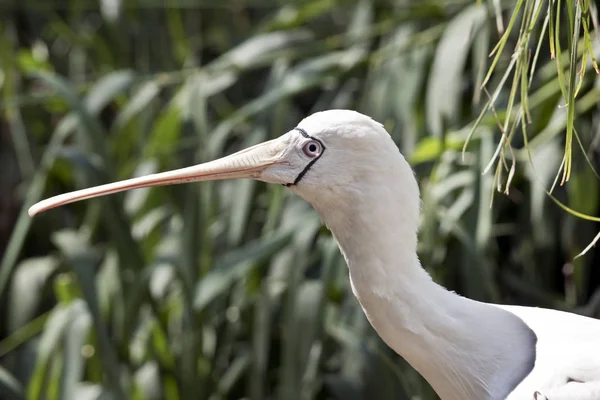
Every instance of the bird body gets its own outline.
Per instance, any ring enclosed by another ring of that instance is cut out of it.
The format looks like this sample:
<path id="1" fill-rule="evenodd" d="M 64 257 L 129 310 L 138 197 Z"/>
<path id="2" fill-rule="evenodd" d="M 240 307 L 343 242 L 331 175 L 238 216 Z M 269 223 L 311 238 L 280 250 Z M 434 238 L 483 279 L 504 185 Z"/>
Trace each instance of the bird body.
<path id="1" fill-rule="evenodd" d="M 386 344 L 403 357 L 430 383 L 442 400 L 585 400 L 600 399 L 600 321 L 578 315 L 546 309 L 488 304 L 460 296 L 435 283 L 421 265 L 417 255 L 417 237 L 420 209 L 419 189 L 413 171 L 383 126 L 367 116 L 348 110 L 329 110 L 308 116 L 293 130 L 278 138 L 209 163 L 64 194 L 38 203 L 30 209 L 30 215 L 70 202 L 140 187 L 219 179 L 250 178 L 285 185 L 312 205 L 333 234 L 347 263 L 352 290 L 373 327 Z"/>
<path id="2" fill-rule="evenodd" d="M 509 396 L 508 400 L 530 399 L 532 391 L 537 391 L 546 396 L 550 400 L 585 400 L 600 399 L 600 321 L 595 319 L 566 312 L 532 307 L 491 305 L 506 310 L 524 321 L 531 330 L 536 333 L 537 339 L 535 352 L 536 358 L 535 366 L 531 372 Z M 540 400 L 546 398 L 539 395 Z"/>

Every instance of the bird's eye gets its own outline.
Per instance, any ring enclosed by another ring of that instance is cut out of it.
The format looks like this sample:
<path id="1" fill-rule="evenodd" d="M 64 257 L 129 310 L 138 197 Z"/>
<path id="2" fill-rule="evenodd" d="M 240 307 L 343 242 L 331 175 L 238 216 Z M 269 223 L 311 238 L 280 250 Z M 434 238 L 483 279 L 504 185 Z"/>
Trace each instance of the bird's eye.
<path id="1" fill-rule="evenodd" d="M 322 146 L 319 142 L 315 140 L 312 140 L 303 145 L 303 150 L 304 154 L 309 157 L 312 158 L 318 157 L 321 154 L 322 150 Z"/>

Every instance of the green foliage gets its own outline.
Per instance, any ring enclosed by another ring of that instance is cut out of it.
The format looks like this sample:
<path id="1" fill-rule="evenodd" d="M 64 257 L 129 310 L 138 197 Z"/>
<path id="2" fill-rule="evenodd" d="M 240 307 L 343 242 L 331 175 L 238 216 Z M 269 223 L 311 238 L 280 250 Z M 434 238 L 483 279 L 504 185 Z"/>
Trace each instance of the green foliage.
<path id="1" fill-rule="evenodd" d="M 308 205 L 283 188 L 250 181 L 216 182 L 144 189 L 70 205 L 30 218 L 26 208 L 45 197 L 75 189 L 206 161 L 285 133 L 307 114 L 328 108 L 353 108 L 381 120 L 416 170 L 421 183 L 423 206 L 419 253 L 425 267 L 440 282 L 466 296 L 483 300 L 544 306 L 597 315 L 598 251 L 592 246 L 598 238 L 598 149 L 600 81 L 594 73 L 598 42 L 593 26 L 597 10 L 591 0 L 430 1 L 306 0 L 259 6 L 259 2 L 153 1 L 101 1 L 101 9 L 73 0 L 42 6 L 7 8 L 6 24 L 0 25 L 0 205 L 4 208 L 0 220 L 0 397 L 10 399 L 311 399 L 434 399 L 431 388 L 402 359 L 391 353 L 369 326 L 348 285 L 347 268 L 331 235 Z"/>

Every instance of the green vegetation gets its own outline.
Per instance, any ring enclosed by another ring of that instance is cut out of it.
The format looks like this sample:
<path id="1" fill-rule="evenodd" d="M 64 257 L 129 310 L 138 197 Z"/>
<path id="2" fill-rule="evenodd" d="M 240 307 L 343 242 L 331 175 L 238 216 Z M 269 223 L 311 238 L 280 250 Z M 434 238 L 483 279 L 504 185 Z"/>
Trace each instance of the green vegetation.
<path id="1" fill-rule="evenodd" d="M 599 207 L 600 80 L 594 70 L 598 47 L 595 3 L 590 0 L 296 0 L 291 2 L 191 0 L 55 1 L 14 1 L 0 7 L 0 250 L 0 399 L 252 399 L 435 399 L 431 389 L 409 366 L 386 347 L 370 327 L 349 288 L 346 266 L 332 237 L 309 206 L 283 187 L 249 181 L 215 182 L 146 189 L 66 206 L 29 219 L 26 208 L 44 197 L 93 185 L 206 161 L 287 132 L 309 113 L 330 108 L 353 108 L 382 121 L 417 171 L 424 200 L 419 256 L 435 280 L 468 297 L 504 303 L 536 305 L 599 315 L 600 251 L 590 245 L 597 239 Z"/>

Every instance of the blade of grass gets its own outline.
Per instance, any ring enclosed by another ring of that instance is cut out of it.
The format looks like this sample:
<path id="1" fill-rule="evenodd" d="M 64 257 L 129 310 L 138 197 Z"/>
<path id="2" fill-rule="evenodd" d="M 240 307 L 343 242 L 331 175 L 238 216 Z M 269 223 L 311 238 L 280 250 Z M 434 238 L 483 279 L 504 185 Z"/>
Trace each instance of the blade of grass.
<path id="1" fill-rule="evenodd" d="M 104 370 L 111 391 L 117 400 L 125 400 L 126 398 L 119 371 L 121 367 L 116 353 L 108 334 L 108 328 L 100 312 L 95 284 L 95 270 L 96 264 L 92 251 L 89 246 L 81 236 L 71 231 L 63 231 L 53 234 L 53 240 L 57 246 L 66 256 L 69 264 L 73 271 L 81 288 L 82 293 L 92 318 L 94 334 L 95 334 L 99 351 L 97 353 Z"/>

